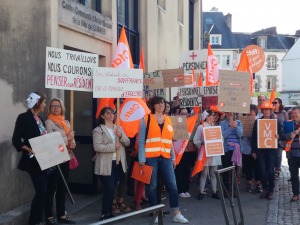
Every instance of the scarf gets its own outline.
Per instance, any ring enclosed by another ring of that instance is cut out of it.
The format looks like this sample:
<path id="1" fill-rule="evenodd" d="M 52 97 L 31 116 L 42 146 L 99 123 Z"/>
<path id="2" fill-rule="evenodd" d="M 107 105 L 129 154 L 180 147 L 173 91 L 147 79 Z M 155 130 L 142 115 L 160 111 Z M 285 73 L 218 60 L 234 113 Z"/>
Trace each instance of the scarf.
<path id="1" fill-rule="evenodd" d="M 55 115 L 51 114 L 49 116 L 48 114 L 48 119 L 49 119 L 59 126 L 63 128 L 66 134 L 67 135 L 68 135 L 70 130 L 67 123 L 66 122 L 64 116 L 59 115 Z"/>

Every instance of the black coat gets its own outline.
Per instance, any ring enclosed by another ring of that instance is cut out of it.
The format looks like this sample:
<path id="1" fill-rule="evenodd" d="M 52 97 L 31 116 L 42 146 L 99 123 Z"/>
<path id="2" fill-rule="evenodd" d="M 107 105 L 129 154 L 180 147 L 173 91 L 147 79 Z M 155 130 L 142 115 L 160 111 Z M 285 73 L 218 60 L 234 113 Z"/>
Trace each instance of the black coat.
<path id="1" fill-rule="evenodd" d="M 12 139 L 12 142 L 14 146 L 18 152 L 22 151 L 22 155 L 18 165 L 18 169 L 32 173 L 40 172 L 42 170 L 41 169 L 35 157 L 31 158 L 29 156 L 27 152 L 21 149 L 25 145 L 31 148 L 30 144 L 28 140 L 32 138 L 37 137 L 41 135 L 38 124 L 37 123 L 32 112 L 29 109 L 27 112 L 20 114 L 17 118 Z M 40 118 L 44 125 L 45 127 L 45 125 L 42 119 Z"/>

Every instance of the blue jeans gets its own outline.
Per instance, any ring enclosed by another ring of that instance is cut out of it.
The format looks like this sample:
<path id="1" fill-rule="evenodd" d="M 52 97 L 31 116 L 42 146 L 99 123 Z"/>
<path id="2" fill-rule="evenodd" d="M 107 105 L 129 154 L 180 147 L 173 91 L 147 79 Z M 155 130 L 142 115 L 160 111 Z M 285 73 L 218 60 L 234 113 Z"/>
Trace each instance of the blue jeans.
<path id="1" fill-rule="evenodd" d="M 157 194 L 156 190 L 157 188 L 158 174 L 158 170 L 161 175 L 164 182 L 169 193 L 169 195 L 170 207 L 174 210 L 178 210 L 178 194 L 175 175 L 174 170 L 171 159 L 164 158 L 160 156 L 161 157 L 147 158 L 146 160 L 146 164 L 153 167 L 153 170 L 151 178 L 150 183 L 149 185 L 146 185 L 146 188 L 148 195 L 150 206 L 154 206 L 157 205 Z"/>
<path id="2" fill-rule="evenodd" d="M 103 185 L 104 190 L 104 194 L 102 198 L 102 215 L 107 215 L 111 213 L 112 213 L 112 207 L 114 195 L 115 191 L 119 181 L 121 169 L 122 169 L 121 163 L 117 165 L 115 160 L 113 161 L 112 162 L 112 166 L 111 175 L 107 176 L 99 175 L 100 179 Z"/>
<path id="3" fill-rule="evenodd" d="M 277 149 L 258 149 L 257 154 L 257 159 L 259 163 L 260 172 L 262 187 L 265 191 L 266 190 L 270 192 L 273 192 L 274 188 L 274 173 L 275 161 L 278 154 Z"/>

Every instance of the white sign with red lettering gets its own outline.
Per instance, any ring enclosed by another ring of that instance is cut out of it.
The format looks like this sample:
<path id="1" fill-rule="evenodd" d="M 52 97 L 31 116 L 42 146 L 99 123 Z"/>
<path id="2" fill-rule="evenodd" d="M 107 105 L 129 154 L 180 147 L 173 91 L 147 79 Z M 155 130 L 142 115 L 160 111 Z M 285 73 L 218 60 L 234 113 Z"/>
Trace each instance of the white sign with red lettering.
<path id="1" fill-rule="evenodd" d="M 99 67 L 94 69 L 94 82 L 93 97 L 96 98 L 143 98 L 143 71 L 140 69 L 131 69 L 117 68 Z"/>
<path id="2" fill-rule="evenodd" d="M 55 48 L 50 47 L 46 47 L 46 56 L 45 87 L 48 88 L 56 89 L 71 90 L 91 92 L 93 91 L 93 69 L 98 66 L 98 55 L 94 54 L 86 53 Z"/>

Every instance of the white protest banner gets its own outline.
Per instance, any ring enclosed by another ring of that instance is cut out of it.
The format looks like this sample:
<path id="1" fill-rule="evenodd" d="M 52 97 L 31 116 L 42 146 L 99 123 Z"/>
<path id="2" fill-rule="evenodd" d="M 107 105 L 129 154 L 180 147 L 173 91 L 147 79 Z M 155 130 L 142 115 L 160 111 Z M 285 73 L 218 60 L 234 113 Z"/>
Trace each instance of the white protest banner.
<path id="1" fill-rule="evenodd" d="M 49 47 L 46 47 L 46 60 L 45 83 L 46 88 L 80 91 L 93 92 L 93 69 L 98 66 L 98 55 L 94 54 L 80 52 L 61 49 Z"/>
<path id="2" fill-rule="evenodd" d="M 156 71 L 152 72 L 144 73 L 144 78 L 143 83 L 144 87 L 143 91 L 144 97 L 147 97 L 160 96 L 165 98 L 165 91 L 163 79 L 161 71 Z"/>
<path id="3" fill-rule="evenodd" d="M 143 98 L 143 73 L 141 69 L 113 68 L 103 67 L 94 68 L 94 81 L 93 98 Z"/>
<path id="4" fill-rule="evenodd" d="M 224 150 L 222 133 L 221 128 L 220 126 L 215 126 L 211 127 L 203 127 L 204 141 L 205 145 L 206 155 L 207 157 L 220 155 L 224 155 Z"/>
<path id="5" fill-rule="evenodd" d="M 180 68 L 184 68 L 185 74 L 191 74 L 192 72 L 192 68 L 194 68 L 195 72 L 195 73 L 199 74 L 200 72 L 204 72 L 206 68 L 207 54 L 207 49 L 204 49 L 200 50 L 193 50 L 181 52 L 179 60 L 179 66 Z"/>
<path id="6" fill-rule="evenodd" d="M 220 70 L 219 75 L 219 87 L 218 106 L 221 111 L 227 112 L 250 113 L 250 107 L 249 107 L 251 100 L 251 96 L 249 95 L 250 89 L 249 91 L 250 85 L 250 77 L 248 72 L 243 72 L 227 70 Z"/>
<path id="7" fill-rule="evenodd" d="M 61 132 L 52 132 L 54 133 L 49 133 L 35 138 L 29 139 L 29 141 L 35 156 L 41 168 L 41 170 L 44 170 L 49 168 L 67 161 L 70 160 L 70 157 L 64 141 L 60 133 Z"/>
<path id="8" fill-rule="evenodd" d="M 257 142 L 258 148 L 269 149 L 276 149 L 278 146 L 278 141 L 275 135 L 277 134 L 277 119 L 258 119 L 257 122 L 257 132 L 258 136 L 257 138 L 258 144 Z"/>
<path id="9" fill-rule="evenodd" d="M 203 86 L 199 87 L 181 87 L 179 88 L 179 92 L 180 106 L 183 107 L 195 107 L 199 106 L 199 108 L 202 104 L 202 97 L 205 96 L 218 96 L 218 86 Z"/>

